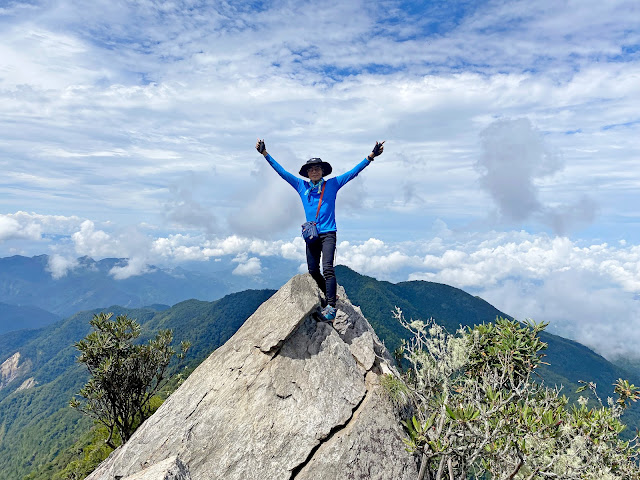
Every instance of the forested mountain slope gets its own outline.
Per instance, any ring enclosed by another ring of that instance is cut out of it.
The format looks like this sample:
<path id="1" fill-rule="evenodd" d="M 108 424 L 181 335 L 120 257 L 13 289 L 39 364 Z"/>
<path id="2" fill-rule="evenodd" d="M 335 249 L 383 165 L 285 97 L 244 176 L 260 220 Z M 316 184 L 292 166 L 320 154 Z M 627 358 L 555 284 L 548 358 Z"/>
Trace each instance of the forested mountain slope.
<path id="1" fill-rule="evenodd" d="M 408 338 L 406 329 L 392 319 L 391 313 L 395 306 L 402 308 L 406 318 L 425 319 L 432 317 L 449 331 L 454 333 L 460 325 L 467 326 L 493 321 L 498 316 L 512 318 L 482 299 L 471 295 L 459 289 L 443 284 L 424 281 L 411 281 L 394 284 L 362 275 L 344 266 L 336 266 L 336 276 L 353 303 L 360 306 L 365 316 L 392 352 L 399 346 L 402 338 Z M 549 345 L 544 360 L 551 365 L 541 367 L 540 374 L 548 385 L 563 385 L 568 396 L 575 392 L 579 380 L 596 382 L 603 397 L 612 394 L 612 383 L 619 378 L 626 378 L 638 385 L 640 381 L 639 376 L 617 366 L 583 345 L 559 336 L 543 332 L 540 338 Z M 635 426 L 637 417 L 637 408 L 626 417 L 629 424 L 632 418 Z"/>
<path id="2" fill-rule="evenodd" d="M 89 333 L 88 321 L 96 311 L 82 312 L 43 329 L 22 331 L 0 335 L 0 365 L 20 351 L 18 366 L 24 366 L 17 377 L 0 391 L 0 480 L 21 478 L 27 473 L 47 463 L 89 427 L 89 422 L 67 406 L 69 399 L 86 381 L 86 373 L 75 361 L 77 353 L 72 344 Z M 509 317 L 485 301 L 453 287 L 431 282 L 414 281 L 395 284 L 375 280 L 342 266 L 337 266 L 337 277 L 353 304 L 359 307 L 391 352 L 408 333 L 393 319 L 391 313 L 395 306 L 402 307 L 407 318 L 434 318 L 452 332 L 460 326 L 492 321 L 498 316 Z M 273 290 L 248 290 L 227 296 L 215 302 L 192 300 L 181 302 L 168 309 L 163 306 L 134 309 L 112 307 L 103 310 L 126 314 L 137 319 L 143 326 L 144 337 L 149 337 L 162 328 L 173 328 L 175 344 L 188 339 L 193 345 L 187 359 L 192 366 L 205 358 L 216 348 L 225 342 L 262 303 L 273 294 Z M 611 393 L 613 383 L 618 377 L 626 378 L 639 385 L 638 380 L 583 345 L 545 332 L 542 339 L 549 344 L 546 360 L 551 364 L 540 371 L 545 383 L 563 385 L 568 396 L 574 392 L 579 380 L 596 381 L 603 398 Z M 625 415 L 625 422 L 632 427 L 639 425 L 635 409 Z M 35 387 L 16 391 L 30 377 L 37 383 Z"/>
<path id="3" fill-rule="evenodd" d="M 160 311 L 149 308 L 141 309 L 127 309 L 115 306 L 102 310 L 82 312 L 43 329 L 32 331 L 12 332 L 0 336 L 0 365 L 19 352 L 18 376 L 0 391 L 0 480 L 16 480 L 53 459 L 60 451 L 74 442 L 78 436 L 90 426 L 91 422 L 67 406 L 70 399 L 86 382 L 87 376 L 84 367 L 76 363 L 77 351 L 73 345 L 90 331 L 89 322 L 95 312 L 107 311 L 136 318 L 143 327 L 143 339 L 151 337 L 159 328 L 173 329 L 175 345 L 184 340 L 192 341 L 186 362 L 198 363 L 230 337 L 255 310 L 262 303 L 273 294 L 272 290 L 250 290 L 229 295 L 214 302 L 190 300 L 179 303 L 169 309 Z M 19 390 L 31 378 L 35 386 Z"/>

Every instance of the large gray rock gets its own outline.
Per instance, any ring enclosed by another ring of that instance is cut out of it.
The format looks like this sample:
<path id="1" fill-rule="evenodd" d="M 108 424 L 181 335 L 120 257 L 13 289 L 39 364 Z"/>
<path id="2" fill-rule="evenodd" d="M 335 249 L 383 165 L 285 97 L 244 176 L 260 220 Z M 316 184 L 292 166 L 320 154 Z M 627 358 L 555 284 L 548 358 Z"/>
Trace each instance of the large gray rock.
<path id="1" fill-rule="evenodd" d="M 133 475 L 177 455 L 193 480 L 214 479 L 236 480 L 267 479 L 376 479 L 413 480 L 418 476 L 414 458 L 405 451 L 402 432 L 393 409 L 379 383 L 379 375 L 394 372 L 389 354 L 357 307 L 352 306 L 341 289 L 340 312 L 333 325 L 316 321 L 313 314 L 319 310 L 322 294 L 309 274 L 294 277 L 256 311 L 227 343 L 212 353 L 141 427 L 126 444 L 118 449 L 87 478 L 93 480 L 109 480 Z"/>
<path id="2" fill-rule="evenodd" d="M 150 467 L 144 469 L 134 474 L 121 480 L 192 480 L 187 468 L 182 463 L 177 456 L 169 458 Z"/>

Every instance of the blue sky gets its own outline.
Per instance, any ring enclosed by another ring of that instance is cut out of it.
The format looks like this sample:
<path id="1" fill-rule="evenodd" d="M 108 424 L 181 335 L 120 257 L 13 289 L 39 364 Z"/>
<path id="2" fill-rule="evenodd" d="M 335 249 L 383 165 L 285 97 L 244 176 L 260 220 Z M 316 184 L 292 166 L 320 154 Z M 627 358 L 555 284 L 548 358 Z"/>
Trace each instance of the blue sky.
<path id="1" fill-rule="evenodd" d="M 268 151 L 288 170 L 295 172 L 308 157 L 319 156 L 333 164 L 336 174 L 349 170 L 369 152 L 376 140 L 386 140 L 385 152 L 338 196 L 338 261 L 377 278 L 395 281 L 421 279 L 447 283 L 478 295 L 515 317 L 551 321 L 550 330 L 588 344 L 611 358 L 635 353 L 640 336 L 640 168 L 640 4 L 636 1 L 303 2 L 93 1 L 0 2 L 0 256 L 50 254 L 52 276 L 65 275 L 80 255 L 129 257 L 129 267 L 112 272 L 117 278 L 140 274 L 149 264 L 170 265 L 232 257 L 238 265 L 235 274 L 261 277 L 266 257 L 304 263 L 304 245 L 298 234 L 303 213 L 296 193 L 271 170 L 253 148 L 257 137 L 265 138 Z"/>

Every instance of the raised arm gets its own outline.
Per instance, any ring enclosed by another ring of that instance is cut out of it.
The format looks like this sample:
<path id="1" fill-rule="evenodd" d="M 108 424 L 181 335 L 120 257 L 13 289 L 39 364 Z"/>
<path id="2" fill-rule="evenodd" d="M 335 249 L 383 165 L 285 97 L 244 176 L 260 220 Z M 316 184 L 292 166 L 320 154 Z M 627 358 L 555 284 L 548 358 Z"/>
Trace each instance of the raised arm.
<path id="1" fill-rule="evenodd" d="M 354 178 L 367 166 L 374 160 L 374 158 L 382 154 L 384 149 L 383 145 L 386 141 L 380 142 L 382 143 L 377 142 L 372 151 L 367 157 L 355 167 L 351 170 L 341 175 L 336 177 L 338 184 L 338 189 L 343 187 L 347 183 Z"/>
<path id="2" fill-rule="evenodd" d="M 270 156 L 266 150 L 264 140 L 258 139 L 256 146 L 257 151 L 263 155 L 267 161 L 276 172 L 295 189 L 300 190 L 303 180 L 295 176 L 286 170 Z"/>

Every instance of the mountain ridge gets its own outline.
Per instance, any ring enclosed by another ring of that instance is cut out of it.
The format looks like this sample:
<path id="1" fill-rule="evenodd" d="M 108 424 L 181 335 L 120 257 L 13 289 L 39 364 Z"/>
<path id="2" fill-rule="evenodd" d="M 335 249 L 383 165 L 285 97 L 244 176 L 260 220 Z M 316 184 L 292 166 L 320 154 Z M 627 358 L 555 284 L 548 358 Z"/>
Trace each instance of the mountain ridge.
<path id="1" fill-rule="evenodd" d="M 0 334 L 12 331 L 26 329 L 36 329 L 45 326 L 61 319 L 60 316 L 38 307 L 32 306 L 24 306 L 16 305 L 0 302 Z"/>
<path id="2" fill-rule="evenodd" d="M 0 334 L 0 363 L 12 355 L 17 347 L 30 347 L 21 351 L 25 359 L 33 358 L 34 370 L 11 383 L 11 389 L 0 390 L 0 458 L 0 480 L 13 480 L 21 476 L 3 477 L 3 472 L 25 472 L 42 466 L 79 431 L 91 424 L 65 405 L 68 400 L 84 383 L 86 375 L 75 361 L 76 353 L 71 344 L 86 335 L 91 314 L 105 309 L 77 313 L 46 328 Z M 382 282 L 337 265 L 337 276 L 351 301 L 360 307 L 380 337 L 389 348 L 407 332 L 391 318 L 391 310 L 397 305 L 403 308 L 407 317 L 424 318 L 431 316 L 453 330 L 470 319 L 492 322 L 496 315 L 507 316 L 485 301 L 453 287 L 432 282 Z M 203 358 L 232 335 L 263 301 L 272 294 L 273 290 L 248 290 L 228 295 L 216 301 L 186 300 L 175 304 L 167 310 L 161 305 L 148 309 L 131 309 L 112 307 L 106 310 L 138 317 L 147 338 L 160 328 L 173 328 L 176 343 L 182 340 L 192 340 L 192 359 Z M 548 383 L 565 385 L 567 393 L 572 394 L 576 380 L 565 377 L 562 369 L 579 374 L 582 380 L 597 381 L 604 395 L 617 374 L 634 381 L 634 379 L 589 349 L 575 342 L 548 334 L 551 341 L 547 354 L 552 366 L 541 372 Z M 34 451 L 42 450 L 33 461 L 9 468 L 8 459 L 17 454 L 10 446 L 28 445 L 31 457 Z M 36 386 L 20 392 L 14 390 L 31 375 L 38 382 Z M 55 407 L 42 404 L 56 395 L 63 395 Z M 638 425 L 637 416 L 625 416 L 630 426 Z M 58 374 L 61 367 L 70 367 L 63 377 Z M 54 339 L 64 339 L 67 343 L 63 346 L 55 343 Z M 12 419 L 23 414 L 30 414 L 33 418 Z M 56 436 L 66 442 L 55 442 Z M 562 355 L 558 350 L 570 349 Z M 58 423 L 47 423 L 47 419 Z"/>
<path id="3" fill-rule="evenodd" d="M 359 305 L 371 324 L 392 351 L 398 347 L 402 338 L 408 338 L 408 332 L 399 325 L 389 322 L 392 310 L 397 306 L 402 308 L 406 318 L 425 319 L 432 317 L 449 331 L 454 332 L 461 326 L 471 326 L 481 323 L 494 321 L 497 316 L 513 319 L 484 300 L 455 287 L 436 282 L 418 281 L 401 282 L 394 284 L 363 275 L 343 265 L 338 265 L 335 274 L 353 302 Z M 578 381 L 592 381 L 597 383 L 605 395 L 609 393 L 610 386 L 620 377 L 628 379 L 637 385 L 640 384 L 640 375 L 629 371 L 611 362 L 591 349 L 575 341 L 543 331 L 540 338 L 549 345 L 545 353 L 545 359 L 550 365 L 543 365 L 540 369 L 540 373 L 547 383 L 563 385 L 574 390 L 579 386 Z M 633 417 L 640 418 L 639 407 L 633 406 Z M 567 392 L 567 396 L 574 396 L 573 392 Z"/>
<path id="4" fill-rule="evenodd" d="M 15 480 L 51 461 L 61 449 L 73 443 L 79 433 L 88 429 L 93 422 L 68 406 L 71 396 L 82 388 L 88 377 L 86 369 L 75 361 L 78 353 L 73 344 L 88 334 L 90 330 L 89 321 L 95 313 L 103 311 L 129 315 L 142 325 L 141 341 L 145 341 L 161 328 L 174 328 L 174 345 L 185 339 L 194 342 L 186 361 L 198 362 L 232 335 L 256 308 L 273 294 L 273 290 L 250 290 L 226 296 L 212 302 L 186 300 L 175 305 L 171 323 L 167 317 L 172 310 L 129 309 L 117 306 L 80 312 L 41 329 L 13 332 L 0 336 L 0 364 L 19 351 L 21 360 L 31 362 L 31 366 L 0 391 L 0 480 Z M 17 392 L 17 388 L 30 376 L 37 382 L 37 386 Z"/>

